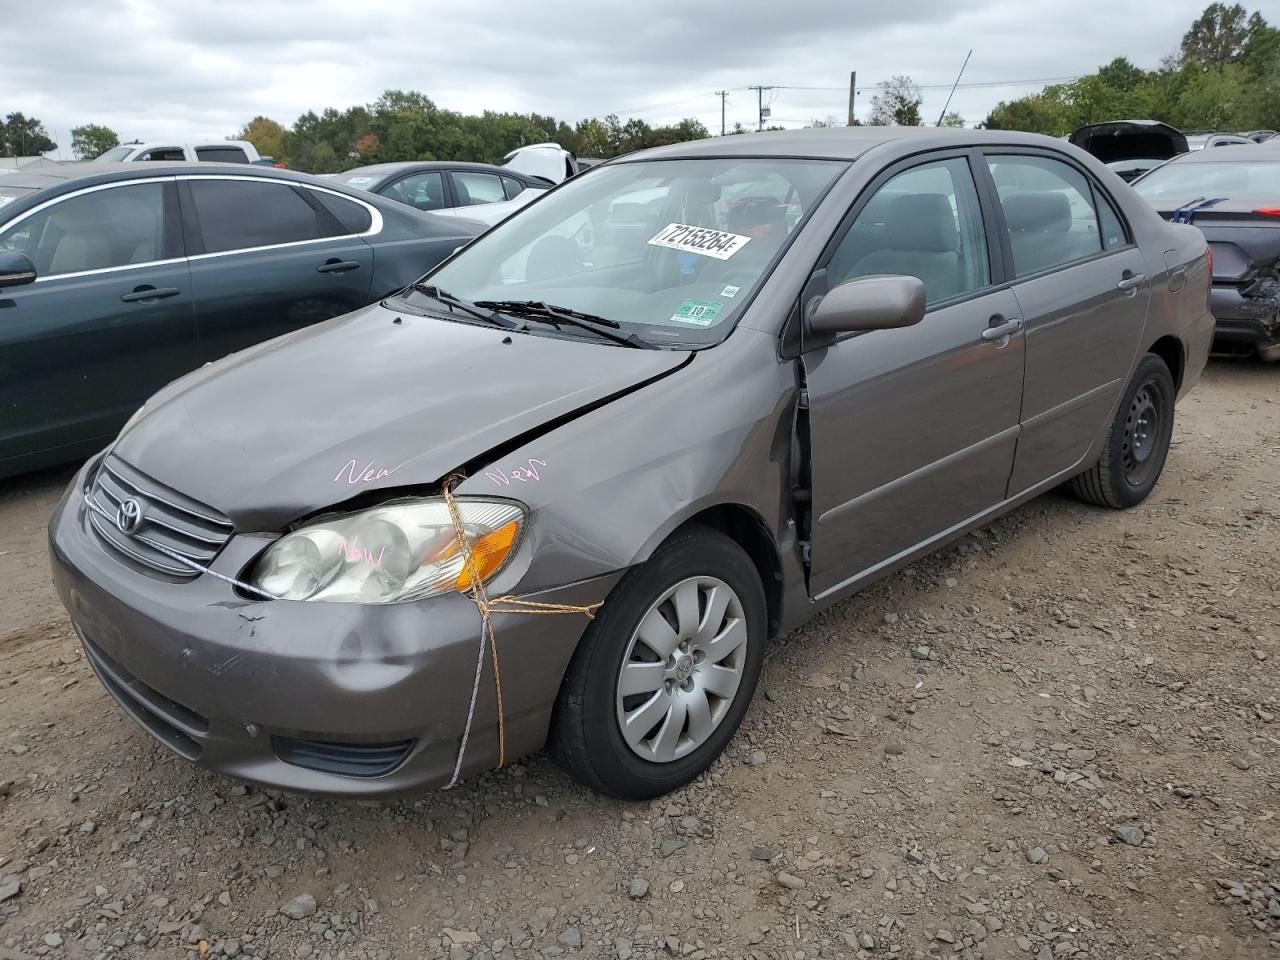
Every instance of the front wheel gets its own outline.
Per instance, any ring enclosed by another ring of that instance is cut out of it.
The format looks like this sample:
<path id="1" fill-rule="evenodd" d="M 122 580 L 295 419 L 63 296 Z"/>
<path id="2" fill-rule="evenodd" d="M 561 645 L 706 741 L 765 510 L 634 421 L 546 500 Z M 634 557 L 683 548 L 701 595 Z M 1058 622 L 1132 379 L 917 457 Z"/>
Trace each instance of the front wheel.
<path id="1" fill-rule="evenodd" d="M 1171 441 L 1174 417 L 1175 387 L 1169 368 L 1161 358 L 1153 354 L 1146 354 L 1138 365 L 1108 433 L 1105 445 L 1096 464 L 1070 481 L 1076 497 L 1093 504 L 1118 509 L 1130 508 L 1146 499 L 1162 473 Z"/>
<path id="2" fill-rule="evenodd" d="M 553 717 L 550 745 L 555 760 L 586 787 L 623 799 L 646 799 L 678 789 L 706 770 L 732 738 L 749 704 L 761 670 L 766 639 L 766 605 L 762 585 L 752 561 L 736 542 L 709 528 L 691 527 L 666 541 L 646 563 L 624 576 L 584 635 L 567 672 Z"/>

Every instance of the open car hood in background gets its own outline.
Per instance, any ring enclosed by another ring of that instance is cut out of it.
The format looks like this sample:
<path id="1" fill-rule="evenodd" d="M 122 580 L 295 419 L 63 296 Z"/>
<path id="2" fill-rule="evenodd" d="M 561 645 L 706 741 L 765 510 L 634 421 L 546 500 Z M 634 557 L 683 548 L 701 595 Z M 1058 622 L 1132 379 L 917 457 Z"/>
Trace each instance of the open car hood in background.
<path id="1" fill-rule="evenodd" d="M 1082 126 L 1070 135 L 1069 142 L 1093 155 L 1105 163 L 1142 159 L 1165 160 L 1189 151 L 1188 140 L 1182 132 L 1163 122 L 1148 120 L 1120 120 Z"/>

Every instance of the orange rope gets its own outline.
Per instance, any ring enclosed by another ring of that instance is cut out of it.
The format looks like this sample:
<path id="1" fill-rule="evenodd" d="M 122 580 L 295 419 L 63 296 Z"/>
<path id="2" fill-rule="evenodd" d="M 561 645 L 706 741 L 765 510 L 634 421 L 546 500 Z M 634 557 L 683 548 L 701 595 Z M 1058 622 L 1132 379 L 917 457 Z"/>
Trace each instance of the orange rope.
<path id="1" fill-rule="evenodd" d="M 456 539 L 471 584 L 467 593 L 480 612 L 482 626 L 480 663 L 483 659 L 483 647 L 487 644 L 494 673 L 499 749 L 498 767 L 505 766 L 505 720 L 499 657 L 494 630 L 491 619 L 493 613 L 522 614 L 583 614 L 591 620 L 602 602 L 586 605 L 550 604 L 504 595 L 493 600 L 488 597 L 463 524 L 452 489 L 467 478 L 462 474 L 453 474 L 446 479 L 442 487 L 442 494 L 448 508 Z M 468 743 L 481 673 L 477 668 L 468 715 L 452 779 L 446 788 L 451 787 L 457 782 Z"/>

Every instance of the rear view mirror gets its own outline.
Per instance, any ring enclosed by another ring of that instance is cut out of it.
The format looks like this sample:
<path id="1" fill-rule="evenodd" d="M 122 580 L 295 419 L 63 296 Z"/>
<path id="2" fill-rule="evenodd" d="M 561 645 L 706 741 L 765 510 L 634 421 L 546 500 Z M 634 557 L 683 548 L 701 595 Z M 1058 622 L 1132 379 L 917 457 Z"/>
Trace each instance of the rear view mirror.
<path id="1" fill-rule="evenodd" d="M 0 288 L 29 284 L 35 281 L 37 276 L 36 269 L 27 256 L 18 251 L 10 250 L 0 250 Z"/>
<path id="2" fill-rule="evenodd" d="M 815 334 L 831 334 L 905 327 L 917 324 L 923 319 L 926 305 L 925 289 L 921 280 L 915 277 L 898 275 L 875 275 L 856 278 L 837 285 L 810 308 L 807 323 L 809 331 Z"/>

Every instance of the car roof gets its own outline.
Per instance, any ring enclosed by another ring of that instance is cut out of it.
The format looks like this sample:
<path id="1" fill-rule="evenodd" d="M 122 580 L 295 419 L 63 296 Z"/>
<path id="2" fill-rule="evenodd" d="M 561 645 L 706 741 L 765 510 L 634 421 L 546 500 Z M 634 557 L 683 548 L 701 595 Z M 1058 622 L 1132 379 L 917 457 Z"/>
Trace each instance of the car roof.
<path id="1" fill-rule="evenodd" d="M 104 183 L 150 178 L 160 176 L 229 175 L 316 185 L 316 180 L 306 174 L 256 164 L 203 162 L 149 162 L 133 164 L 87 162 L 62 164 L 53 167 L 43 166 L 31 171 L 0 171 L 0 186 L 8 186 L 26 190 L 39 190 L 54 187 L 64 187 L 68 190 Z"/>
<path id="2" fill-rule="evenodd" d="M 644 160 L 714 157 L 762 157 L 853 160 L 872 149 L 890 143 L 903 142 L 918 150 L 953 148 L 958 146 L 1011 145 L 1047 147 L 1062 151 L 1062 141 L 1042 135 L 1010 131 L 920 127 L 853 126 L 778 131 L 708 138 L 639 151 L 612 162 L 623 163 Z"/>
<path id="3" fill-rule="evenodd" d="M 1263 144 L 1248 143 L 1234 145 L 1229 149 L 1206 151 L 1197 151 L 1179 155 L 1168 162 L 1172 163 L 1264 162 L 1280 163 L 1280 156 L 1277 151 Z"/>
<path id="4" fill-rule="evenodd" d="M 500 166 L 485 163 L 458 161 L 405 161 L 374 164 L 350 169 L 334 175 L 339 178 L 354 174 L 377 174 L 387 176 L 409 172 L 426 172 L 438 170 L 454 170 L 497 173 L 521 179 L 528 179 L 526 175 Z"/>

